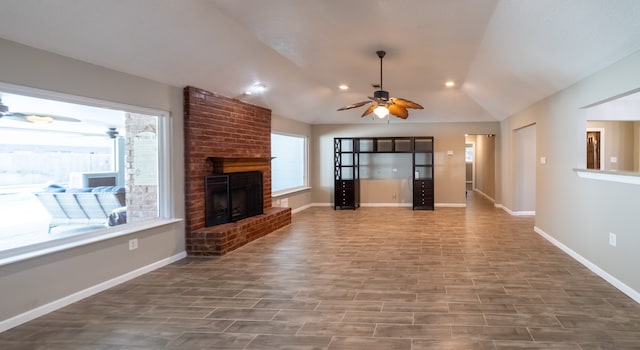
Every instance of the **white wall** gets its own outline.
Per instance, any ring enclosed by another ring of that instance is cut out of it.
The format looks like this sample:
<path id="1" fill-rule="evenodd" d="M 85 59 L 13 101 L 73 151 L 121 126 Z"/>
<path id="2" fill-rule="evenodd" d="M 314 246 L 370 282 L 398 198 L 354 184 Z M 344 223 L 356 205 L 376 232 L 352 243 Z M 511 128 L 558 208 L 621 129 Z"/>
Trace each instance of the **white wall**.
<path id="1" fill-rule="evenodd" d="M 35 309 L 42 311 L 75 293 L 81 292 L 140 269 L 170 260 L 184 253 L 184 226 L 181 221 L 150 229 L 138 231 L 124 236 L 6 265 L 0 267 L 0 330 L 19 322 L 27 320 Z M 1 82 L 160 110 L 170 111 L 172 144 L 171 155 L 171 199 L 176 218 L 184 218 L 184 175 L 182 113 L 182 89 L 125 74 L 0 39 L 0 78 Z M 139 239 L 139 248 L 134 251 L 128 251 L 128 241 L 131 237 Z"/>
<path id="2" fill-rule="evenodd" d="M 536 123 L 536 157 L 546 157 L 546 164 L 536 163 L 536 230 L 546 234 L 581 258 L 593 264 L 621 288 L 628 287 L 627 292 L 633 294 L 640 300 L 640 275 L 637 271 L 640 261 L 637 249 L 640 245 L 640 234 L 637 217 L 640 206 L 640 186 L 581 178 L 573 170 L 584 155 L 584 135 L 586 123 L 580 108 L 640 88 L 640 53 L 636 53 L 592 76 L 560 92 L 538 102 L 521 112 L 501 122 L 501 132 L 506 135 L 519 128 Z M 498 182 L 503 203 L 512 208 L 514 204 L 513 140 L 504 137 L 501 141 L 501 172 L 502 181 Z M 609 231 L 617 234 L 617 247 L 608 246 Z"/>

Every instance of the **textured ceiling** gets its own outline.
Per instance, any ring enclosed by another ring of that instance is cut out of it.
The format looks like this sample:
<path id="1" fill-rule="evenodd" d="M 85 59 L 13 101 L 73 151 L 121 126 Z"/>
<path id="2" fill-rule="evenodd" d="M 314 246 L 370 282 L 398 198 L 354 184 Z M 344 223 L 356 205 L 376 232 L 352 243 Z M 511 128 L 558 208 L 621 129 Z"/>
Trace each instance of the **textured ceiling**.
<path id="1" fill-rule="evenodd" d="M 410 99 L 423 105 L 425 110 L 411 110 L 408 122 L 451 122 L 500 120 L 640 49 L 640 0 L 241 0 L 64 0 L 50 1 L 28 0 L 2 0 L 0 4 L 0 37 L 74 58 L 180 87 L 191 85 L 273 109 L 274 114 L 311 123 L 360 123 L 361 109 L 337 112 L 337 108 L 366 99 L 374 91 L 370 84 L 379 82 L 379 61 L 374 51 L 381 49 L 388 51 L 383 63 L 384 87 L 392 96 Z M 257 81 L 263 81 L 269 89 L 262 95 L 242 96 L 244 90 Z M 443 87 L 446 80 L 456 80 L 457 87 L 450 89 Z M 344 83 L 352 87 L 347 92 L 339 90 L 337 86 Z"/>

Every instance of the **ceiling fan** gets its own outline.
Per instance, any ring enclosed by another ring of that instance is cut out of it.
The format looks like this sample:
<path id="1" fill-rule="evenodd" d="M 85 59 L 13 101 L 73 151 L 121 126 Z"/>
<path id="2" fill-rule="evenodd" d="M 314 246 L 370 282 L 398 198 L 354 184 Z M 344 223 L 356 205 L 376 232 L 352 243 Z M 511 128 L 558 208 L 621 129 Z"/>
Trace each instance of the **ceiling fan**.
<path id="1" fill-rule="evenodd" d="M 51 114 L 37 113 L 14 112 L 10 112 L 7 105 L 2 104 L 2 99 L 0 95 L 0 118 L 5 118 L 19 121 L 26 122 L 41 124 L 47 124 L 55 121 L 76 122 L 80 122 L 80 120 L 75 118 L 60 116 Z"/>
<path id="2" fill-rule="evenodd" d="M 405 120 L 408 116 L 408 108 L 415 109 L 424 109 L 420 104 L 402 98 L 390 97 L 388 91 L 383 90 L 382 79 L 382 60 L 386 53 L 387 52 L 381 50 L 379 51 L 375 51 L 380 60 L 380 84 L 373 86 L 379 90 L 374 91 L 374 97 L 369 97 L 369 101 L 364 101 L 355 103 L 338 109 L 338 111 L 346 110 L 363 106 L 367 104 L 371 104 L 360 117 L 363 117 L 373 113 L 379 118 L 386 118 L 389 114 Z"/>

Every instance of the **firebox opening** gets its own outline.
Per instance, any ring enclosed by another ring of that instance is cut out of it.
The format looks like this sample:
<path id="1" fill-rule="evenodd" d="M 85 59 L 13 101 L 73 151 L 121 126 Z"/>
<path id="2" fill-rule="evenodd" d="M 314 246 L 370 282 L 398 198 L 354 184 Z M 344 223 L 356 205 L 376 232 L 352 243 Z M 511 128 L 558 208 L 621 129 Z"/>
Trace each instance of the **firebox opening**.
<path id="1" fill-rule="evenodd" d="M 263 185 L 262 172 L 258 171 L 227 173 L 211 175 L 205 177 L 205 226 L 207 227 L 236 221 L 253 216 L 263 214 Z"/>

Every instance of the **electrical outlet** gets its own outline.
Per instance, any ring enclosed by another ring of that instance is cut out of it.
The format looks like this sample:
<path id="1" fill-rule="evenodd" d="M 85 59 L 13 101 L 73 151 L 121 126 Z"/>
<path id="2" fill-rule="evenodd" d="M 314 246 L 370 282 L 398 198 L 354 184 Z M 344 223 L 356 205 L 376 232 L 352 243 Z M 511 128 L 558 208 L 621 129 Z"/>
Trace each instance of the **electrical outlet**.
<path id="1" fill-rule="evenodd" d="M 609 235 L 609 244 L 614 247 L 616 247 L 617 242 L 617 238 L 615 233 L 610 232 Z"/>
<path id="2" fill-rule="evenodd" d="M 397 194 L 394 192 L 392 195 L 392 199 L 396 199 L 397 198 Z"/>
<path id="3" fill-rule="evenodd" d="M 134 250 L 138 248 L 138 239 L 133 239 L 129 240 L 129 251 Z"/>

